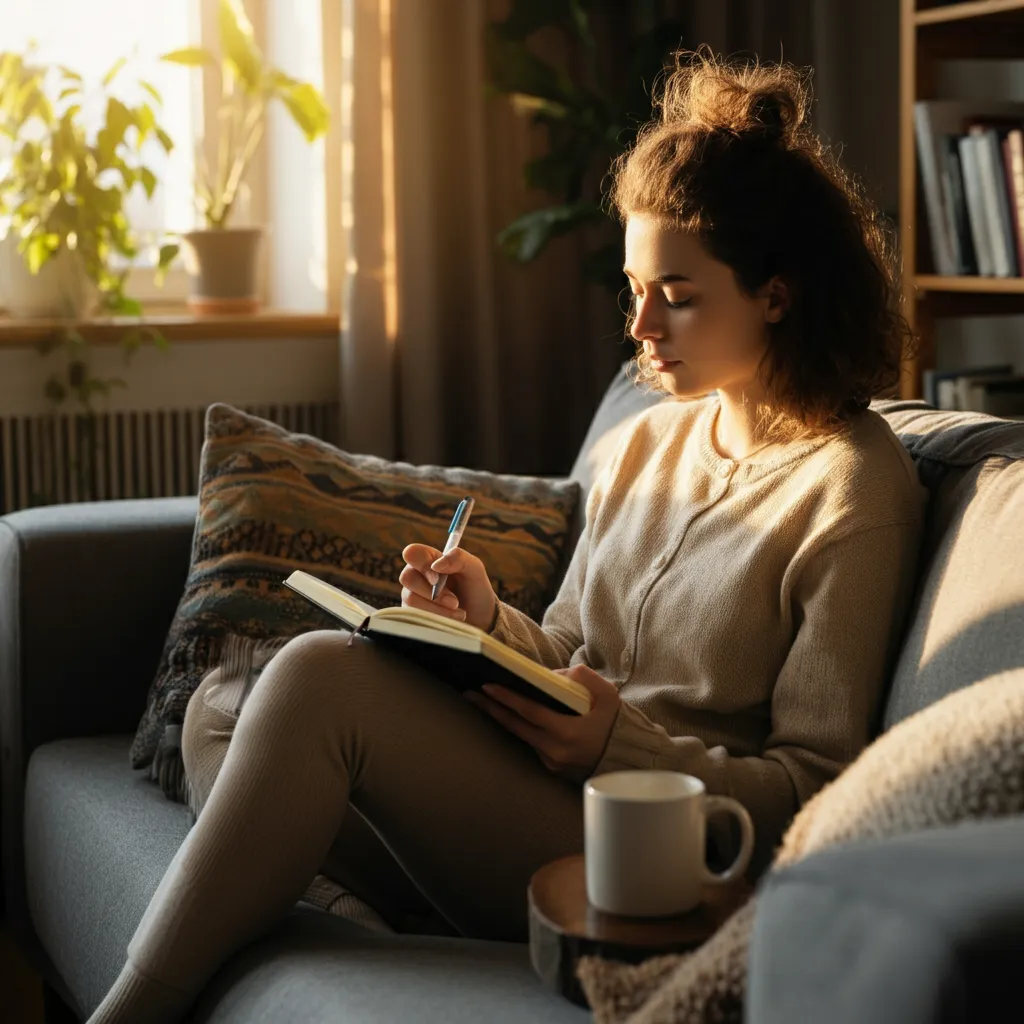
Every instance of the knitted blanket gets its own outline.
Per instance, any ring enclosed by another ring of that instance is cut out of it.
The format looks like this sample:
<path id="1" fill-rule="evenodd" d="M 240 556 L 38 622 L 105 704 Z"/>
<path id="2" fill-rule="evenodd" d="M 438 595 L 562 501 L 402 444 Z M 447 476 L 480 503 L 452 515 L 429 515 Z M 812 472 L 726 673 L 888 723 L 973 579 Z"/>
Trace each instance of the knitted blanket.
<path id="1" fill-rule="evenodd" d="M 816 794 L 795 817 L 773 861 L 773 871 L 827 847 L 851 841 L 883 839 L 906 832 L 947 825 L 963 820 L 1024 813 L 1024 669 L 1006 671 L 953 693 L 894 726 L 875 741 L 839 777 Z M 704 945 L 690 954 L 655 957 L 633 967 L 592 957 L 581 959 L 577 972 L 598 1024 L 666 1024 L 670 1022 L 738 1022 L 742 1019 L 748 951 L 756 909 L 756 894 Z"/>

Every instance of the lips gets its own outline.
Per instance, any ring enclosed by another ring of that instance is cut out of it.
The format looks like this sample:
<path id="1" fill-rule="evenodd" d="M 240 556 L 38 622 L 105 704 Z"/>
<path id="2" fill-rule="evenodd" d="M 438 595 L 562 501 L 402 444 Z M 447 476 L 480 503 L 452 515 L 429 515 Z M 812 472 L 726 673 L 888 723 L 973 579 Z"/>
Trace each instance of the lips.
<path id="1" fill-rule="evenodd" d="M 668 360 L 651 357 L 651 364 L 653 369 L 658 372 L 664 372 L 679 364 L 680 360 Z"/>

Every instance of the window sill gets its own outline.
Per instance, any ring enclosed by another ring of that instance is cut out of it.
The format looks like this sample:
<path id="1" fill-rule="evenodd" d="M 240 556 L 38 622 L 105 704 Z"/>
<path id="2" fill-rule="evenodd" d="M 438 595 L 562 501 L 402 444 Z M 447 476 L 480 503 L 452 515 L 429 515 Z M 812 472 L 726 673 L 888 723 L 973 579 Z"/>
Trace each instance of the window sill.
<path id="1" fill-rule="evenodd" d="M 174 310 L 154 310 L 140 317 L 98 317 L 77 323 L 46 319 L 16 319 L 0 314 L 0 348 L 30 347 L 49 340 L 62 328 L 73 325 L 89 343 L 100 345 L 118 345 L 130 328 L 145 327 L 157 330 L 170 342 L 200 342 L 214 340 L 242 340 L 330 336 L 338 334 L 340 321 L 338 313 L 308 313 L 269 309 L 247 315 L 197 315 L 182 308 Z"/>

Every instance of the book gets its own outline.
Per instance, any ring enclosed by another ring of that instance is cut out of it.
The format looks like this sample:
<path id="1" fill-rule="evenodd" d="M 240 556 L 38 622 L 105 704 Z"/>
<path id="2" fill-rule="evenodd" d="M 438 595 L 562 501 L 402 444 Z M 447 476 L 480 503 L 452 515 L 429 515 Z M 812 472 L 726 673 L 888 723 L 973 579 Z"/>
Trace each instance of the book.
<path id="1" fill-rule="evenodd" d="M 943 161 L 944 135 L 959 135 L 960 163 L 976 259 L 982 275 L 991 277 L 996 271 L 989 268 L 988 251 L 982 248 L 980 237 L 985 208 L 982 177 L 977 171 L 980 155 L 973 143 L 968 146 L 962 141 L 975 124 L 982 130 L 996 126 L 999 138 L 1012 127 L 1020 127 L 1024 121 L 1024 103 L 1017 101 L 928 100 L 915 102 L 913 113 L 917 160 L 920 168 L 922 195 L 931 241 L 935 270 L 939 274 L 956 274 L 958 265 L 954 238 L 956 211 L 948 208 L 955 198 L 943 185 Z M 978 217 L 972 204 L 972 191 L 978 206 Z M 994 198 L 998 216 L 999 197 L 989 194 Z M 972 159 L 972 166 L 968 167 L 967 149 Z M 1001 153 L 997 158 L 1002 173 Z"/>
<path id="2" fill-rule="evenodd" d="M 938 132 L 934 124 L 934 106 L 928 102 L 920 101 L 914 104 L 913 114 L 918 157 L 935 272 L 941 275 L 951 276 L 956 274 L 956 262 L 949 230 L 950 220 L 942 192 L 939 172 L 941 155 L 937 148 Z"/>
<path id="3" fill-rule="evenodd" d="M 991 243 L 989 237 L 988 224 L 982 188 L 975 136 L 965 135 L 959 138 L 959 149 L 966 201 L 975 254 L 981 276 L 994 276 L 994 266 Z"/>
<path id="4" fill-rule="evenodd" d="M 1008 189 L 1003 168 L 1002 150 L 997 129 L 976 123 L 969 130 L 978 140 L 977 149 L 983 198 L 992 250 L 995 277 L 1009 277 L 1018 275 L 1017 262 L 1008 202 Z"/>
<path id="5" fill-rule="evenodd" d="M 1006 149 L 1005 155 L 1008 187 L 1015 220 L 1018 262 L 1023 274 L 1024 272 L 1024 132 L 1019 127 L 1009 132 L 1004 142 Z"/>
<path id="6" fill-rule="evenodd" d="M 957 273 L 964 275 L 978 275 L 979 269 L 975 254 L 961 167 L 959 148 L 959 136 L 954 134 L 945 134 L 942 139 L 943 166 L 942 170 L 943 194 L 948 204 L 948 211 L 952 217 L 952 229 L 956 252 Z"/>
<path id="7" fill-rule="evenodd" d="M 964 367 L 948 370 L 928 369 L 923 372 L 922 379 L 924 400 L 935 408 L 946 410 L 955 410 L 962 407 L 958 404 L 959 394 L 965 385 L 958 385 L 961 379 L 976 377 L 1011 377 L 1015 368 L 1010 364 L 993 364 L 974 367 Z"/>
<path id="8" fill-rule="evenodd" d="M 508 646 L 477 627 L 420 609 L 398 606 L 376 609 L 313 575 L 297 569 L 284 581 L 285 585 L 350 627 L 352 631 L 408 658 L 459 690 L 478 689 L 485 683 L 497 683 L 564 713 L 585 714 L 590 708 L 590 693 L 582 684 L 558 674 Z"/>

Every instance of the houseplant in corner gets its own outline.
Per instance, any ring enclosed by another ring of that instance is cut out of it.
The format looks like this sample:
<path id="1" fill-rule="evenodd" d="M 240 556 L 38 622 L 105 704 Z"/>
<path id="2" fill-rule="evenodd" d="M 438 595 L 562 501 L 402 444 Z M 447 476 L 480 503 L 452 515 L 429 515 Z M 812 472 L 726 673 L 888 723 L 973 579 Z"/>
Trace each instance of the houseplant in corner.
<path id="1" fill-rule="evenodd" d="M 91 368 L 90 347 L 79 324 L 94 311 L 139 318 L 142 306 L 126 293 L 126 280 L 140 249 L 125 212 L 125 199 L 138 186 L 151 196 L 158 180 L 147 164 L 147 147 L 154 144 L 169 152 L 174 143 L 156 121 L 161 97 L 149 83 L 138 82 L 139 102 L 129 103 L 114 95 L 111 86 L 126 62 L 119 59 L 95 89 L 71 68 L 40 63 L 31 49 L 26 53 L 0 52 L 0 300 L 13 316 L 42 316 L 60 321 L 37 346 L 52 368 L 43 390 L 53 409 L 40 438 L 42 464 L 49 467 L 43 490 L 32 497 L 35 504 L 54 500 L 58 467 L 57 410 L 66 400 L 75 403 L 76 445 L 65 453 L 83 499 L 95 495 L 96 433 L 94 400 L 126 382 L 116 377 L 98 377 Z M 139 321 L 127 324 L 120 340 L 126 360 L 147 340 L 167 344 L 154 329 Z M 156 259 L 158 280 L 177 253 L 177 244 L 163 244 Z M 82 114 L 85 104 L 103 112 L 91 125 Z"/>
<path id="2" fill-rule="evenodd" d="M 213 168 L 200 149 L 197 160 L 196 205 L 206 227 L 182 234 L 183 254 L 190 279 L 189 305 L 200 313 L 253 313 L 258 307 L 256 270 L 261 228 L 228 227 L 239 193 L 264 131 L 268 105 L 276 99 L 282 102 L 310 143 L 326 132 L 330 115 L 321 93 L 311 84 L 297 80 L 266 64 L 240 0 L 219 0 L 220 59 L 205 48 L 186 48 L 163 55 L 164 60 L 218 74 L 220 89 L 217 134 L 217 157 Z"/>
<path id="3" fill-rule="evenodd" d="M 146 163 L 144 149 L 152 138 L 168 152 L 174 144 L 157 122 L 158 93 L 147 83 L 138 83 L 146 98 L 132 106 L 111 93 L 111 85 L 126 61 L 120 60 L 107 73 L 94 94 L 75 70 L 38 63 L 32 53 L 0 53 L 0 238 L 4 238 L 4 301 L 13 315 L 42 315 L 73 321 L 89 314 L 96 305 L 109 314 L 138 315 L 142 308 L 125 293 L 125 282 L 139 248 L 124 211 L 125 199 L 137 185 L 151 196 L 158 180 Z M 105 108 L 96 129 L 88 129 L 81 111 L 86 101 Z M 163 272 L 177 253 L 177 246 L 169 244 L 160 248 L 158 272 Z"/>

